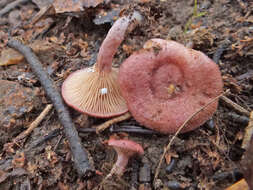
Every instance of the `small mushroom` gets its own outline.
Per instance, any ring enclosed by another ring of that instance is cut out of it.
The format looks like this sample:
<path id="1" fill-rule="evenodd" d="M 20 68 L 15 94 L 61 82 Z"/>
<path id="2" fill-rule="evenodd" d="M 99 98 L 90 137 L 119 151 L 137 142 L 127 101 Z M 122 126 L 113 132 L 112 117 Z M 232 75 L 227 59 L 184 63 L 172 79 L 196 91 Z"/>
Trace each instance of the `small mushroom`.
<path id="1" fill-rule="evenodd" d="M 131 140 L 123 139 L 119 140 L 114 138 L 110 138 L 108 142 L 108 145 L 113 147 L 116 150 L 117 154 L 117 160 L 107 178 L 112 175 L 115 174 L 120 177 L 121 176 L 122 176 L 128 163 L 129 158 L 135 154 L 142 155 L 144 154 L 144 151 L 141 145 Z"/>
<path id="2" fill-rule="evenodd" d="M 119 18 L 113 25 L 102 44 L 99 51 L 96 64 L 92 67 L 79 70 L 71 74 L 64 82 L 62 86 L 62 95 L 66 103 L 70 106 L 79 111 L 87 114 L 92 116 L 104 118 L 120 115 L 128 111 L 125 101 L 121 94 L 120 89 L 118 82 L 118 68 L 112 68 L 112 61 L 118 47 L 124 39 L 125 34 L 133 29 L 141 20 L 141 16 L 138 12 L 134 12 L 132 15 Z"/>
<path id="3" fill-rule="evenodd" d="M 145 44 L 143 49 L 133 54 L 123 62 L 120 68 L 119 77 L 119 81 L 122 94 L 126 101 L 130 112 L 135 119 L 142 124 L 147 127 L 165 134 L 170 133 L 175 133 L 182 124 L 199 109 L 221 93 L 223 86 L 221 74 L 217 65 L 202 52 L 187 48 L 180 44 L 174 41 L 168 41 L 160 39 L 152 39 Z M 211 117 L 217 108 L 218 100 L 209 105 L 189 121 L 187 125 L 183 128 L 182 132 L 190 131 L 198 127 Z"/>

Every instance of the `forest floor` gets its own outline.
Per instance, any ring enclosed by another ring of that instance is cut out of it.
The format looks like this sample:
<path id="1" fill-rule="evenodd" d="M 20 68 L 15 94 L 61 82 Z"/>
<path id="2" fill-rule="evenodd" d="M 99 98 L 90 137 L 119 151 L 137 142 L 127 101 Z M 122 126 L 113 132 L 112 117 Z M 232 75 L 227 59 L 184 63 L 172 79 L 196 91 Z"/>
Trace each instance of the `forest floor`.
<path id="1" fill-rule="evenodd" d="M 243 173 L 240 165 L 245 152 L 242 146 L 245 130 L 249 120 L 249 114 L 253 107 L 253 4 L 246 0 L 203 0 L 199 1 L 189 0 L 162 0 L 158 1 L 146 0 L 107 1 L 105 4 L 100 1 L 77 0 L 82 6 L 70 6 L 52 11 L 54 7 L 50 6 L 50 1 L 35 0 L 22 3 L 0 16 L 0 151 L 0 189 L 6 190 L 51 189 L 69 190 L 76 189 L 97 189 L 114 164 L 117 156 L 114 150 L 104 143 L 113 134 L 120 136 L 126 136 L 142 145 L 145 152 L 143 157 L 131 159 L 125 173 L 120 179 L 113 177 L 102 185 L 101 189 L 145 189 L 144 187 L 151 189 L 224 189 L 243 178 Z M 153 132 L 146 134 L 140 132 L 132 133 L 127 131 L 119 133 L 116 129 L 125 126 L 141 126 L 132 118 L 119 123 L 99 134 L 84 130 L 102 123 L 109 119 L 99 119 L 82 114 L 70 108 L 69 111 L 81 138 L 83 145 L 89 152 L 97 171 L 95 176 L 89 179 L 84 179 L 78 176 L 72 159 L 68 142 L 61 130 L 62 127 L 58 119 L 56 111 L 52 108 L 40 124 L 33 131 L 18 142 L 12 140 L 25 130 L 51 102 L 47 97 L 38 79 L 22 56 L 7 47 L 8 37 L 14 37 L 20 39 L 34 50 L 59 91 L 63 82 L 70 73 L 77 70 L 94 64 L 100 46 L 112 24 L 120 14 L 129 14 L 134 10 L 139 11 L 144 18 L 144 23 L 127 35 L 117 52 L 113 64 L 116 68 L 133 52 L 142 48 L 143 44 L 151 38 L 159 38 L 176 41 L 205 53 L 217 63 L 221 71 L 225 90 L 231 91 L 225 96 L 243 108 L 244 112 L 237 109 L 220 99 L 218 109 L 212 118 L 199 128 L 193 131 L 177 135 L 162 165 L 157 179 L 153 182 L 156 169 L 163 152 L 173 135 L 164 135 Z M 13 1 L 1 0 L 0 5 L 0 12 L 5 6 Z M 93 3 L 98 5 L 92 7 Z"/>

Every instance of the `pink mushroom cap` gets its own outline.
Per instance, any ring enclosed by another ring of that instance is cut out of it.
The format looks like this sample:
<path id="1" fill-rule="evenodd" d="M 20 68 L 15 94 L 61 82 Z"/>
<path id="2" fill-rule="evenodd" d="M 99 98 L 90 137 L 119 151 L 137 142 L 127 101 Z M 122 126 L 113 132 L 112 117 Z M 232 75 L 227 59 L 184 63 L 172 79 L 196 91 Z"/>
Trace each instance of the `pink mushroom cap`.
<path id="1" fill-rule="evenodd" d="M 130 112 L 136 120 L 148 128 L 164 133 L 175 133 L 182 124 L 199 109 L 221 93 L 223 89 L 222 77 L 218 66 L 202 52 L 187 48 L 181 44 L 174 41 L 168 41 L 160 39 L 152 39 L 145 44 L 143 49 L 133 54 L 123 62 L 120 68 L 119 77 L 119 82 L 122 95 L 125 99 Z M 185 132 L 193 130 L 201 125 L 213 115 L 217 108 L 218 100 L 212 103 L 190 120 L 181 132 Z"/>
<path id="2" fill-rule="evenodd" d="M 140 155 L 144 154 L 144 151 L 141 145 L 131 140 L 123 139 L 119 140 L 115 139 L 111 139 L 108 141 L 108 145 L 111 146 L 113 146 L 116 151 L 118 152 L 118 151 L 122 152 L 130 157 L 131 156 L 135 154 L 139 154 Z"/>
<path id="3" fill-rule="evenodd" d="M 113 147 L 116 151 L 118 155 L 117 161 L 116 162 L 111 172 L 116 174 L 119 176 L 121 176 L 124 172 L 126 166 L 127 166 L 129 158 L 134 155 L 136 154 L 139 155 L 143 155 L 144 153 L 144 151 L 141 145 L 131 140 L 128 140 L 124 139 L 118 140 L 113 138 L 108 140 L 108 145 Z"/>

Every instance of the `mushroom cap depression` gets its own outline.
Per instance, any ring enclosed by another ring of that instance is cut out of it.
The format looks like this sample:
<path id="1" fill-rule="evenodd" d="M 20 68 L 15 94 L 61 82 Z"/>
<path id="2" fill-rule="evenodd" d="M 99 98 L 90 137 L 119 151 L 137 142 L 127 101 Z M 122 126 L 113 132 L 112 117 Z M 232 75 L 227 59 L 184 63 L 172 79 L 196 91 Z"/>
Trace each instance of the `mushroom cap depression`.
<path id="1" fill-rule="evenodd" d="M 125 101 L 121 94 L 118 82 L 118 69 L 112 68 L 111 72 L 107 73 L 98 74 L 95 68 L 88 68 L 79 70 L 71 74 L 64 82 L 62 86 L 62 94 L 63 98 L 68 105 L 81 112 L 92 116 L 105 118 L 120 115 L 128 111 Z"/>
<path id="2" fill-rule="evenodd" d="M 152 39 L 145 44 L 143 49 L 133 54 L 123 62 L 120 68 L 119 77 L 119 82 L 122 94 L 126 101 L 130 112 L 135 119 L 142 124 L 147 127 L 162 133 L 175 133 L 182 124 L 199 109 L 221 93 L 223 87 L 221 74 L 217 65 L 202 52 L 186 48 L 182 45 L 174 41 L 168 41 L 160 39 Z M 217 108 L 218 100 L 212 103 L 190 120 L 181 132 L 185 132 L 193 130 L 201 125 L 213 115 Z"/>
<path id="3" fill-rule="evenodd" d="M 141 145 L 131 140 L 123 139 L 119 140 L 115 139 L 109 139 L 108 144 L 110 146 L 115 147 L 113 148 L 117 151 L 118 155 L 119 153 L 123 153 L 126 157 L 130 157 L 135 154 L 143 155 L 144 153 L 144 151 Z"/>

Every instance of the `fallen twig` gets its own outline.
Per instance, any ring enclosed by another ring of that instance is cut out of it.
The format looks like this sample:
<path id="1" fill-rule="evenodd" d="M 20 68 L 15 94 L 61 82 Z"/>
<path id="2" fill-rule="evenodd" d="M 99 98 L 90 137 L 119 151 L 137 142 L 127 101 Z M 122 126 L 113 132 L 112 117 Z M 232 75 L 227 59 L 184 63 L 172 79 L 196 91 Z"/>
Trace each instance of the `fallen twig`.
<path id="1" fill-rule="evenodd" d="M 13 143 L 19 143 L 17 142 L 23 139 L 30 134 L 33 130 L 33 129 L 37 127 L 45 117 L 51 109 L 52 108 L 52 104 L 47 105 L 46 107 L 36 119 L 30 124 L 29 128 L 21 133 L 13 139 Z"/>
<path id="2" fill-rule="evenodd" d="M 241 178 L 243 175 L 242 170 L 241 172 L 241 168 L 239 169 L 240 168 L 235 168 L 233 169 L 228 171 L 216 172 L 212 177 L 211 175 L 211 179 L 209 179 L 217 182 L 220 182 L 225 180 L 228 179 L 232 179 L 234 181 L 237 179 Z"/>
<path id="3" fill-rule="evenodd" d="M 39 60 L 30 48 L 24 45 L 19 41 L 14 39 L 10 39 L 7 45 L 17 50 L 24 55 L 24 56 L 36 75 L 38 77 L 48 96 L 51 100 L 58 114 L 59 119 L 64 128 L 64 132 L 69 142 L 70 148 L 71 149 L 75 165 L 80 176 L 89 177 L 93 175 L 95 171 L 89 159 L 87 150 L 82 147 L 81 140 L 78 135 L 77 131 L 67 110 L 64 105 L 61 97 L 59 93 L 56 89 L 53 83 L 48 75 L 44 70 Z"/>
<path id="4" fill-rule="evenodd" d="M 29 1 L 30 0 L 17 0 L 13 2 L 8 4 L 2 9 L 0 11 L 0 17 L 2 17 L 2 16 L 18 6 L 18 5 Z"/>
<path id="5" fill-rule="evenodd" d="M 166 186 L 171 190 L 184 189 L 185 189 L 190 186 L 189 184 L 185 183 L 181 183 L 178 181 L 174 180 L 170 180 L 166 182 Z M 194 189 L 196 189 L 195 187 Z"/>
<path id="6" fill-rule="evenodd" d="M 253 112 L 252 110 L 250 114 L 248 126 L 245 128 L 245 132 L 243 140 L 241 147 L 246 150 L 249 146 L 250 145 L 250 141 L 253 135 Z"/>
<path id="7" fill-rule="evenodd" d="M 4 149 L 2 149 L 8 152 L 14 152 L 14 149 L 12 148 L 15 144 L 19 146 L 21 140 L 22 140 L 28 136 L 41 122 L 51 109 L 52 108 L 52 104 L 47 105 L 46 107 L 38 117 L 32 122 L 28 128 L 29 129 L 27 129 L 14 138 L 11 142 L 4 144 Z"/>
<path id="8" fill-rule="evenodd" d="M 112 118 L 114 119 L 109 120 L 102 124 L 96 127 L 96 132 L 99 133 L 103 131 L 107 128 L 113 124 L 129 119 L 131 116 L 132 115 L 128 112 L 126 113 L 125 114 L 118 117 Z"/>
<path id="9" fill-rule="evenodd" d="M 35 148 L 45 142 L 55 137 L 56 137 L 61 134 L 62 129 L 60 128 L 58 128 L 52 131 L 47 135 L 40 139 L 39 139 L 32 144 L 32 145 L 28 150 L 28 151 L 34 148 Z"/>
<path id="10" fill-rule="evenodd" d="M 156 134 L 158 135 L 162 135 L 162 134 L 156 131 L 149 129 L 136 126 L 128 125 L 124 125 L 119 127 L 111 126 L 109 130 L 110 130 L 111 133 L 123 132 L 130 133 L 143 134 L 148 135 L 152 135 Z"/>
<path id="11" fill-rule="evenodd" d="M 199 109 L 194 113 L 182 124 L 174 135 L 171 139 L 169 143 L 164 149 L 164 151 L 161 157 L 160 158 L 158 165 L 156 169 L 154 177 L 153 184 L 155 184 L 155 182 L 159 174 L 161 166 L 166 154 L 169 150 L 171 146 L 174 141 L 174 140 L 178 135 L 180 132 L 189 121 L 195 116 L 203 110 L 212 103 L 222 96 L 226 93 L 229 91 L 227 91 L 223 93 L 214 98 L 202 107 Z"/>
<path id="12" fill-rule="evenodd" d="M 132 133 L 139 134 L 152 135 L 156 134 L 159 135 L 163 135 L 158 132 L 148 129 L 142 128 L 142 127 L 126 125 L 121 126 L 117 127 L 113 125 L 110 128 L 109 126 L 109 131 L 112 133 L 117 133 L 121 132 Z M 96 133 L 96 128 L 79 128 L 77 129 L 79 133 Z"/>
<path id="13" fill-rule="evenodd" d="M 12 2 L 14 0 L 1 0 L 0 3 L 0 8 L 4 7 L 8 4 Z"/>
<path id="14" fill-rule="evenodd" d="M 229 119 L 232 119 L 233 122 L 239 123 L 243 125 L 247 125 L 249 121 L 249 118 L 248 117 L 243 115 L 239 115 L 235 113 L 231 112 L 229 112 L 228 115 Z"/>
<path id="15" fill-rule="evenodd" d="M 226 104 L 234 109 L 239 112 L 247 116 L 251 115 L 250 114 L 250 112 L 241 106 L 234 102 L 230 99 L 225 96 L 221 96 L 221 100 L 223 100 Z"/>
<path id="16" fill-rule="evenodd" d="M 226 40 L 220 45 L 219 45 L 214 54 L 212 58 L 215 63 L 218 64 L 222 54 L 223 54 L 223 53 L 231 43 L 228 39 L 224 39 Z"/>
<path id="17" fill-rule="evenodd" d="M 151 168 L 149 164 L 147 163 L 143 163 L 143 166 L 140 168 L 139 173 L 139 181 L 141 184 L 139 185 L 139 189 L 145 189 L 149 190 L 153 189 L 151 187 L 150 181 L 151 183 Z"/>
<path id="18" fill-rule="evenodd" d="M 131 165 L 132 166 L 131 169 L 132 167 L 131 174 L 131 184 L 130 182 L 131 186 L 131 190 L 137 190 L 138 188 L 138 178 L 139 166 L 140 168 L 138 160 L 134 159 L 133 158 Z"/>

